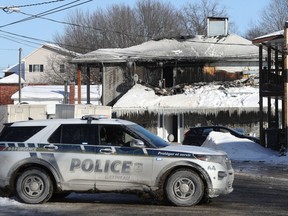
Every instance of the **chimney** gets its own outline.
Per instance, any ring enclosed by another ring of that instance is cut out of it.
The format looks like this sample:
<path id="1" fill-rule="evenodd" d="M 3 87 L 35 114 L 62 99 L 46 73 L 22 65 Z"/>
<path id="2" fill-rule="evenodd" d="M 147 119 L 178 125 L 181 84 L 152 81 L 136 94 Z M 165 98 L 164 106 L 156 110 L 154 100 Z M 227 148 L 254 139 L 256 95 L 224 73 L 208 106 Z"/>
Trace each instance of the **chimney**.
<path id="1" fill-rule="evenodd" d="M 222 35 L 223 36 L 227 36 L 228 34 L 228 17 L 207 17 L 207 36 L 209 37 L 214 36 L 218 36 Z"/>

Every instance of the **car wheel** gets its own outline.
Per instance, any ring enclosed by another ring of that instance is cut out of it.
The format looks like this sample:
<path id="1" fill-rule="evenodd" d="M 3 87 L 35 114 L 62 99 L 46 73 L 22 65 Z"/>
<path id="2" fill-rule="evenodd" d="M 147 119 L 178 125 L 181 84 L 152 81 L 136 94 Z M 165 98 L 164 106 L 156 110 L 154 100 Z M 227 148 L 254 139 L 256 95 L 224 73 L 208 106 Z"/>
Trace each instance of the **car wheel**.
<path id="1" fill-rule="evenodd" d="M 50 176 L 44 170 L 40 169 L 28 169 L 20 174 L 16 182 L 16 194 L 20 201 L 26 203 L 30 204 L 34 204 L 43 203 L 47 201 L 51 198 L 53 191 L 53 187 Z"/>
<path id="2" fill-rule="evenodd" d="M 168 178 L 165 188 L 165 190 L 168 201 L 177 206 L 190 206 L 195 205 L 200 202 L 204 194 L 204 186 L 203 182 L 199 176 L 195 172 L 187 170 L 179 170 L 175 172 Z"/>

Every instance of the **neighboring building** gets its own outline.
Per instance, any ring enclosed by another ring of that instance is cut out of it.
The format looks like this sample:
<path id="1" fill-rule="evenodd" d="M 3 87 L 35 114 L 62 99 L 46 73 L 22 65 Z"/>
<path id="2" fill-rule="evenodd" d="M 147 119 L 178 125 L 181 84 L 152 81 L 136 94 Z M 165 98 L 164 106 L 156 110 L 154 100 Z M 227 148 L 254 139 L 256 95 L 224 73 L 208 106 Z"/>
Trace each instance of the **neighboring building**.
<path id="1" fill-rule="evenodd" d="M 7 76 L 0 79 L 0 105 L 4 105 L 16 103 L 18 102 L 13 100 L 11 97 L 14 93 L 19 92 L 19 86 L 25 83 L 25 81 L 21 78 L 20 84 L 19 81 L 19 77 L 17 74 L 14 74 Z"/>
<path id="2" fill-rule="evenodd" d="M 56 72 L 60 74 L 64 72 L 67 66 L 66 58 L 71 58 L 76 56 L 80 54 L 78 54 L 62 48 L 56 45 L 52 44 L 44 44 L 39 48 L 22 59 L 21 70 L 21 77 L 25 80 L 27 84 L 46 84 L 50 82 L 49 75 Z M 3 71 L 6 74 L 10 74 L 14 73 L 19 74 L 19 63 Z"/>

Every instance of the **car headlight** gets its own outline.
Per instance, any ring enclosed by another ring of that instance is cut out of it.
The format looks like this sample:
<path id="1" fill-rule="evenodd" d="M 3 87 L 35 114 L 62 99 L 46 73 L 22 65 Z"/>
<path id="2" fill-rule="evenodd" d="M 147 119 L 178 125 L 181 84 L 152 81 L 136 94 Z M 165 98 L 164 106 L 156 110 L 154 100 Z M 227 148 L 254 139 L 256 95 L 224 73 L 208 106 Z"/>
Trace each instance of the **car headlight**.
<path id="1" fill-rule="evenodd" d="M 225 155 L 194 155 L 196 158 L 203 161 L 217 163 L 226 166 L 230 163 L 228 157 Z"/>

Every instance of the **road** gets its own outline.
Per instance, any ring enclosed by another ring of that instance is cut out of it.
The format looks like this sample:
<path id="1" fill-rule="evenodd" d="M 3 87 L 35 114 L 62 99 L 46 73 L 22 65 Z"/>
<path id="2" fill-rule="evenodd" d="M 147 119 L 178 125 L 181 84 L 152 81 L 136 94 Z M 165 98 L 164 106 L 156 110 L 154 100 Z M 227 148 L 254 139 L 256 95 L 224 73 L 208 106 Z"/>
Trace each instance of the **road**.
<path id="1" fill-rule="evenodd" d="M 192 207 L 176 207 L 161 203 L 157 203 L 152 200 L 142 198 L 141 199 L 134 195 L 120 194 L 71 194 L 64 200 L 56 202 L 49 202 L 45 204 L 39 205 L 12 204 L 1 207 L 0 215 L 21 215 L 25 216 L 42 215 L 96 215 L 139 215 L 187 215 L 232 216 L 243 215 L 247 216 L 268 215 L 287 215 L 288 209 L 288 179 L 285 171 L 283 177 L 278 173 L 277 179 L 267 174 L 264 176 L 260 174 L 248 174 L 238 171 L 235 176 L 234 190 L 231 194 L 213 199 L 212 203 L 200 205 Z"/>

